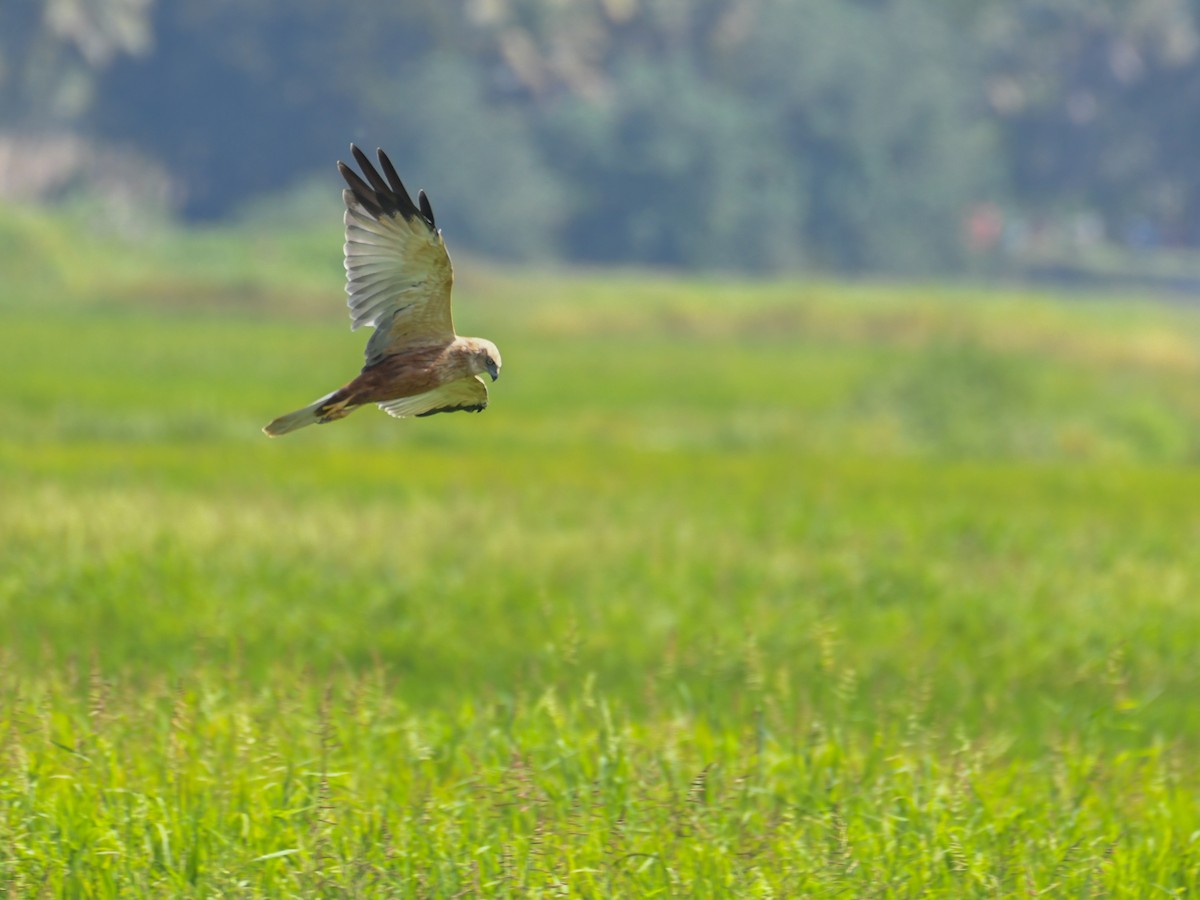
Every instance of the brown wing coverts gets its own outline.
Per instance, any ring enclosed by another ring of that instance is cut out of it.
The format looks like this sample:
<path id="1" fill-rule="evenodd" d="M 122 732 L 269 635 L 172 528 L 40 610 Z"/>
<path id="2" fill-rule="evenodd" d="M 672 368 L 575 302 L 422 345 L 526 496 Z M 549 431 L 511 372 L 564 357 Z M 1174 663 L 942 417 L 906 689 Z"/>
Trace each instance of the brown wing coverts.
<path id="1" fill-rule="evenodd" d="M 401 215 L 407 222 L 418 216 L 432 231 L 436 231 L 436 224 L 431 206 L 423 190 L 418 193 L 419 207 L 414 204 L 390 160 L 382 149 L 377 150 L 379 161 L 387 180 L 379 174 L 366 155 L 356 146 L 352 144 L 351 151 L 365 177 L 366 181 L 342 161 L 338 161 L 338 169 L 358 203 L 373 216 Z"/>

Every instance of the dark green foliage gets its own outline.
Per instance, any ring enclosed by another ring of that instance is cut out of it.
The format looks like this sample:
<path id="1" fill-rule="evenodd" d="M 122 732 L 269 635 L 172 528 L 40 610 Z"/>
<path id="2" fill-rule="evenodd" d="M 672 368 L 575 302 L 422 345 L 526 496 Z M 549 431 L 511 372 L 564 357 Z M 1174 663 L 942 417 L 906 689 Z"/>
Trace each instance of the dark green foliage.
<path id="1" fill-rule="evenodd" d="M 189 217 L 210 218 L 228 213 L 255 194 L 277 190 L 320 167 L 332 173 L 332 161 L 345 153 L 351 138 L 371 146 L 370 134 L 383 129 L 370 100 L 403 63 L 425 56 L 432 46 L 457 46 L 447 26 L 449 10 L 436 3 L 364 3 L 352 10 L 322 0 L 182 2 L 154 5 L 154 50 L 144 58 L 123 61 L 105 75 L 100 100 L 91 117 L 93 128 L 108 138 L 126 140 L 155 155 L 183 180 L 185 212 Z M 396 112 L 387 109 L 388 123 L 394 124 Z"/>
<path id="2" fill-rule="evenodd" d="M 986 188 L 988 168 L 968 97 L 968 70 L 947 29 L 924 4 L 902 0 L 876 5 L 704 4 L 684 12 L 651 2 L 625 20 L 592 4 L 554 13 L 550 5 L 498 6 L 497 18 L 461 16 L 479 27 L 454 26 L 450 7 L 359 5 L 353 17 L 320 1 L 284 6 L 262 0 L 251 5 L 166 3 L 155 12 L 156 52 L 107 74 L 94 122 L 108 136 L 126 135 L 163 160 L 187 183 L 186 211 L 199 217 L 224 214 L 258 192 L 279 190 L 343 153 L 346 138 L 391 147 L 405 176 L 427 186 L 449 232 L 460 245 L 507 258 L 560 255 L 581 260 L 751 270 L 790 268 L 806 263 L 828 268 L 909 270 L 955 264 L 962 209 Z"/>
<path id="3" fill-rule="evenodd" d="M 973 117 L 972 66 L 957 36 L 926 2 L 896 0 L 877 4 L 769 3 L 732 63 L 732 79 L 742 97 L 751 98 L 768 126 L 752 140 L 774 140 L 776 157 L 785 159 L 803 204 L 803 240 L 819 264 L 832 268 L 909 270 L 932 266 L 953 267 L 962 248 L 959 228 L 966 204 L 990 190 L 995 173 L 980 123 Z"/>
<path id="4" fill-rule="evenodd" d="M 571 97 L 544 114 L 543 127 L 550 155 L 565 172 L 565 181 L 574 187 L 574 204 L 566 237 L 572 257 L 599 262 L 634 261 L 703 268 L 771 269 L 800 262 L 805 251 L 802 230 L 805 201 L 796 167 L 788 162 L 769 111 L 727 87 L 706 78 L 683 58 L 661 62 L 639 59 L 624 62 L 614 76 L 611 96 L 600 102 Z"/>
<path id="5" fill-rule="evenodd" d="M 178 208 L 190 219 L 222 218 L 320 177 L 336 184 L 329 167 L 351 141 L 392 146 L 405 177 L 427 183 L 446 211 L 449 232 L 461 246 L 499 257 L 536 257 L 759 271 L 816 267 L 823 270 L 913 272 L 964 268 L 963 222 L 984 202 L 995 203 L 1008 227 L 976 264 L 1042 264 L 1047 255 L 1086 255 L 1093 269 L 1103 268 L 1104 246 L 1194 247 L 1200 244 L 1200 134 L 1190 114 L 1200 93 L 1200 32 L 1195 5 L 1178 0 L 993 0 L 972 4 L 943 0 L 701 0 L 581 0 L 567 4 L 545 0 L 365 0 L 348 7 L 325 0 L 87 0 L 15 0 L 0 7 L 0 152 L 6 136 L 73 127 L 162 166 L 176 179 Z"/>
<path id="6" fill-rule="evenodd" d="M 1011 3 L 990 3 L 980 14 L 978 32 L 987 61 L 984 94 L 997 117 L 1014 200 L 1043 214 L 1069 209 L 1097 212 L 1114 236 L 1120 237 L 1140 219 L 1152 226 L 1153 242 L 1197 244 L 1200 191 L 1195 162 L 1200 158 L 1200 134 L 1189 112 L 1200 90 L 1200 29 L 1195 2 L 1093 2 L 1089 0 L 1019 0 Z"/>
<path id="7" fill-rule="evenodd" d="M 519 111 L 505 109 L 490 102 L 475 70 L 460 58 L 439 56 L 405 66 L 398 75 L 365 94 L 374 119 L 383 124 L 374 140 L 388 147 L 410 189 L 423 188 L 429 193 L 438 222 L 454 248 L 462 245 L 490 255 L 520 259 L 556 255 L 561 249 L 558 232 L 565 214 L 563 188 L 545 149 L 532 138 Z"/>

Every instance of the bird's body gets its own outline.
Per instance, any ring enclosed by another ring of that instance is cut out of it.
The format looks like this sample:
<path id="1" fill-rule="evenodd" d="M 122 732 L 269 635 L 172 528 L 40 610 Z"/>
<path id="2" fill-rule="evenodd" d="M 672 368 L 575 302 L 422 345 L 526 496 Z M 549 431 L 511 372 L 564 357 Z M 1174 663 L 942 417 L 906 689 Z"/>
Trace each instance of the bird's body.
<path id="1" fill-rule="evenodd" d="M 472 356 L 478 352 L 472 340 L 458 338 L 449 344 L 432 344 L 411 346 L 401 355 L 384 356 L 379 362 L 364 368 L 360 374 L 343 389 L 356 405 L 387 402 L 399 396 L 409 397 L 435 390 L 447 381 L 478 374 L 483 370 L 472 366 Z"/>
<path id="2" fill-rule="evenodd" d="M 307 426 L 341 419 L 360 406 L 373 402 L 396 417 L 423 416 L 456 411 L 480 411 L 488 405 L 488 391 L 482 375 L 497 379 L 502 361 L 498 349 L 489 340 L 456 336 L 451 315 L 452 266 L 425 193 L 418 193 L 419 206 L 413 203 L 383 150 L 377 151 L 386 182 L 359 149 L 350 147 L 367 181 L 339 161 L 339 168 L 349 187 L 343 193 L 345 204 L 347 290 L 353 330 L 365 324 L 376 328 L 366 347 L 366 363 L 358 376 L 344 386 L 301 409 L 275 419 L 263 429 L 273 437 Z"/>

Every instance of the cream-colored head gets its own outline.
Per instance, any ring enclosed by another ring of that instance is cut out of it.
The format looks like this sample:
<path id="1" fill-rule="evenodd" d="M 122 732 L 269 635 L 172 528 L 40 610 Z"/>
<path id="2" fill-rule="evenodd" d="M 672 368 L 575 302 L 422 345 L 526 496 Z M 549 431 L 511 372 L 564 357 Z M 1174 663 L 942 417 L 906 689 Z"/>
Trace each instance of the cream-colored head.
<path id="1" fill-rule="evenodd" d="M 471 373 L 477 375 L 487 373 L 493 381 L 498 379 L 502 363 L 500 352 L 494 343 L 488 340 L 480 338 L 468 338 L 463 339 L 468 346 L 468 360 Z"/>

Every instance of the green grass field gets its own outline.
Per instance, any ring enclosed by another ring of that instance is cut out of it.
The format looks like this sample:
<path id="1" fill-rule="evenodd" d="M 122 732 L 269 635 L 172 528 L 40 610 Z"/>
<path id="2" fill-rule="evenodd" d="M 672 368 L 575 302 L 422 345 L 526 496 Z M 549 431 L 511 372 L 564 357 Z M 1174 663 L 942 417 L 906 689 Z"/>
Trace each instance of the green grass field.
<path id="1" fill-rule="evenodd" d="M 124 243 L 58 219 L 9 210 L 0 219 L 0 890 L 13 897 L 1154 897 L 1200 892 L 1200 311 L 1141 298 L 1065 297 L 958 286 L 685 280 L 643 273 L 518 273 L 459 260 L 458 331 L 494 338 L 506 362 L 487 412 L 399 422 L 373 410 L 272 442 L 258 431 L 267 420 L 329 391 L 358 370 L 363 339 L 346 328 L 337 233 L 262 238 L 168 232 Z"/>

